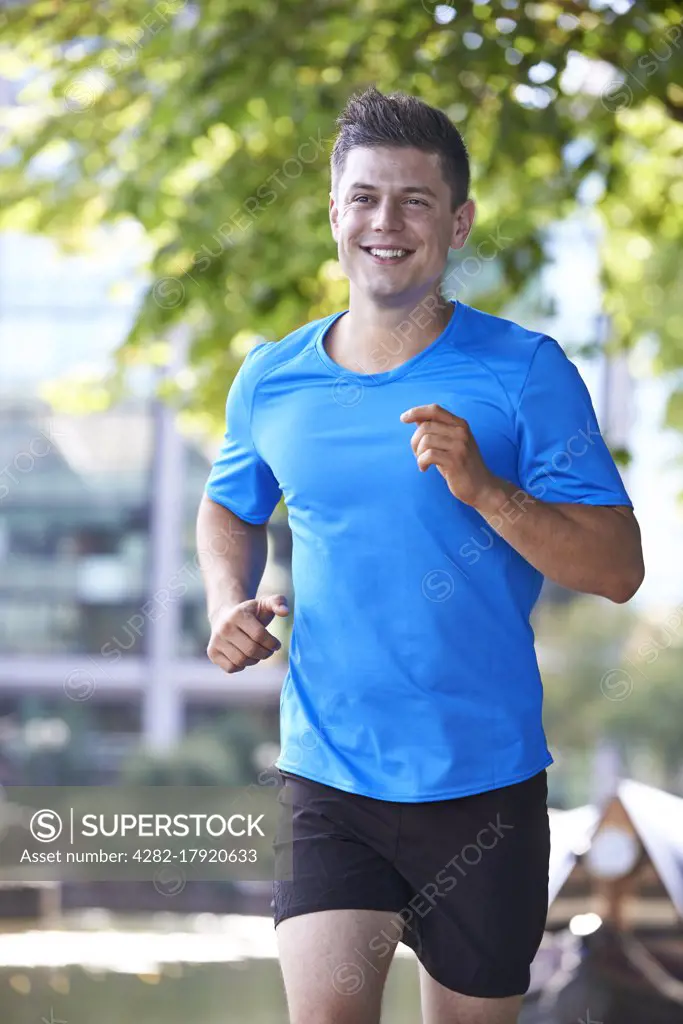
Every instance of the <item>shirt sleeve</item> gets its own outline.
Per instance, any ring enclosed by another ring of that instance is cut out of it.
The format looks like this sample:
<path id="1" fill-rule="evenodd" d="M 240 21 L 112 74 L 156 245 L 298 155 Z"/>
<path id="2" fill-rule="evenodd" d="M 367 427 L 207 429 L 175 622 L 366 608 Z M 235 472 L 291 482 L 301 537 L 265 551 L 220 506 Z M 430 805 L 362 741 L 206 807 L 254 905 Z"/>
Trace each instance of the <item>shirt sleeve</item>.
<path id="1" fill-rule="evenodd" d="M 271 516 L 281 496 L 281 490 L 269 466 L 260 456 L 254 445 L 251 430 L 251 415 L 252 399 L 248 382 L 247 365 L 250 361 L 251 351 L 239 369 L 229 390 L 226 403 L 226 428 L 219 454 L 213 465 L 205 487 L 205 492 L 211 500 L 228 508 L 243 520 L 255 524 L 265 523 Z"/>
<path id="2" fill-rule="evenodd" d="M 537 499 L 549 502 L 582 503 L 592 505 L 632 505 L 615 463 L 601 434 L 589 392 L 578 370 L 554 339 L 546 337 L 540 343 L 534 355 L 519 401 L 517 416 L 518 460 L 518 475 L 522 488 Z"/>

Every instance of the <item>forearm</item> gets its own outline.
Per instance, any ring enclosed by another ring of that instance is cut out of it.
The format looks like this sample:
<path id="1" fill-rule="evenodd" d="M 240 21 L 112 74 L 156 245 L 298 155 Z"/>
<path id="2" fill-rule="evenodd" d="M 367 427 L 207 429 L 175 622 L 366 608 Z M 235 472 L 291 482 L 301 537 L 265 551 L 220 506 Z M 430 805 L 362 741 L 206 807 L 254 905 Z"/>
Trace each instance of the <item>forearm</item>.
<path id="1" fill-rule="evenodd" d="M 547 503 L 536 499 L 510 482 L 496 477 L 492 486 L 475 506 L 490 526 L 541 573 L 564 587 L 581 592 L 599 595 L 620 603 L 629 599 L 638 587 L 642 578 L 642 557 L 639 532 L 635 519 L 629 520 L 614 510 L 606 507 Z"/>
<path id="2" fill-rule="evenodd" d="M 228 509 L 214 502 L 205 495 L 200 504 L 197 521 L 197 539 L 198 559 L 205 586 L 209 621 L 220 606 L 227 604 L 235 604 L 254 598 L 263 575 L 267 558 L 267 524 L 254 525 L 245 522 Z"/>

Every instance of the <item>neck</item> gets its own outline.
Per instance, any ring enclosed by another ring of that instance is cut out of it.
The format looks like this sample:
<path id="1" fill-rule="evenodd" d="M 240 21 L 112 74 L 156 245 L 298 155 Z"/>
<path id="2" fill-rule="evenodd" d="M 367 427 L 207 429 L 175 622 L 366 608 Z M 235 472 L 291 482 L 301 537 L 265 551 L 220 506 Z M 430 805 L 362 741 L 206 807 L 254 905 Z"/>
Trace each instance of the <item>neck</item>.
<path id="1" fill-rule="evenodd" d="M 392 369 L 416 355 L 439 337 L 447 326 L 454 308 L 451 301 L 443 299 L 434 288 L 419 297 L 413 297 L 395 306 L 380 306 L 356 290 L 351 283 L 349 312 L 338 321 L 334 347 L 347 363 L 356 362 L 358 372 L 381 372 Z"/>

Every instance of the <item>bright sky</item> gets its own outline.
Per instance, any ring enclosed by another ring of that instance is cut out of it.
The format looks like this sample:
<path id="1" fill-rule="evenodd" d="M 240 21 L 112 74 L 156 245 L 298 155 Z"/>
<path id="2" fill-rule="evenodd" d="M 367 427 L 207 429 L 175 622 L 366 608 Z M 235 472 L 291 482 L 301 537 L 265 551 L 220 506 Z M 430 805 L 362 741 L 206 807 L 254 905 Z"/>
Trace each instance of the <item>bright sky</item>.
<path id="1" fill-rule="evenodd" d="M 654 376 L 651 371 L 649 346 L 644 341 L 629 355 L 628 365 L 632 381 L 632 408 L 618 418 L 633 456 L 628 472 L 622 474 L 641 527 L 647 578 L 632 603 L 654 615 L 683 601 L 683 506 L 677 499 L 677 492 L 683 492 L 683 440 L 678 432 L 663 429 L 662 423 L 671 382 Z M 595 334 L 595 319 L 601 309 L 597 255 L 590 232 L 586 228 L 564 224 L 556 230 L 554 249 L 555 264 L 547 270 L 545 284 L 556 297 L 558 317 L 544 328 L 565 345 L 593 338 Z M 591 393 L 601 427 L 607 432 L 601 397 L 603 361 L 574 359 Z"/>

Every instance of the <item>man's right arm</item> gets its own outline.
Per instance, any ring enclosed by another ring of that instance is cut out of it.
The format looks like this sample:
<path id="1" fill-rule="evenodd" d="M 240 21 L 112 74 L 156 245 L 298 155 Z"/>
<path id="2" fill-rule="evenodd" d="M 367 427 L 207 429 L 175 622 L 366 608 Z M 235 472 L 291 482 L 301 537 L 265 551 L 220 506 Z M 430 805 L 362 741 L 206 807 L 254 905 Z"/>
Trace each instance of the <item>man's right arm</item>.
<path id="1" fill-rule="evenodd" d="M 267 524 L 251 524 L 241 519 L 229 509 L 213 501 L 204 493 L 199 507 L 197 523 L 197 544 L 199 565 L 203 576 L 207 600 L 207 612 L 212 632 L 207 652 L 210 659 L 230 674 L 269 656 L 282 645 L 266 628 L 275 614 L 287 615 L 289 610 L 283 594 L 255 597 L 265 569 L 268 548 Z"/>
<path id="2" fill-rule="evenodd" d="M 241 519 L 229 509 L 215 502 L 204 493 L 200 504 L 197 522 L 197 543 L 199 563 L 205 583 L 208 617 L 210 621 L 220 607 L 226 604 L 236 604 L 254 597 L 264 572 L 267 558 L 267 524 L 253 525 Z"/>

